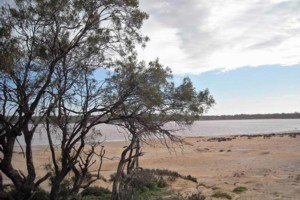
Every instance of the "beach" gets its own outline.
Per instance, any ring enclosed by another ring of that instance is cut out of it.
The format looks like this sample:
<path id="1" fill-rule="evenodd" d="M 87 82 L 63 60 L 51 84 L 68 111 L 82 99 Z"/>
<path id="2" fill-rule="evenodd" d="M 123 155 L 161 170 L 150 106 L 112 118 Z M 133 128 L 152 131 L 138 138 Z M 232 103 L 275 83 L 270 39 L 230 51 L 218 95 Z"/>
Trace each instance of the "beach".
<path id="1" fill-rule="evenodd" d="M 166 169 L 175 171 L 185 176 L 190 175 L 196 178 L 198 183 L 182 179 L 178 179 L 169 183 L 168 189 L 184 194 L 201 192 L 208 199 L 214 199 L 211 195 L 218 191 L 227 193 L 234 199 L 262 199 L 266 200 L 283 199 L 299 199 L 300 189 L 300 137 L 299 133 L 292 133 L 290 134 L 245 135 L 202 137 L 185 137 L 182 144 L 171 144 L 168 149 L 158 141 L 149 141 L 150 145 L 144 144 L 142 148 L 144 154 L 140 159 L 140 167 L 152 169 Z M 101 174 L 107 179 L 115 172 L 120 155 L 123 148 L 128 142 L 122 142 L 104 142 L 106 152 Z M 33 155 L 37 172 L 37 176 L 40 177 L 45 174 L 45 165 L 51 162 L 50 152 L 48 146 L 34 146 Z M 24 158 L 17 147 L 13 160 L 14 166 L 25 172 Z M 233 189 L 240 186 L 247 188 L 247 190 L 239 194 L 233 192 Z M 102 181 L 95 183 L 107 188 L 111 188 L 111 183 Z M 49 182 L 45 181 L 41 186 L 47 190 L 49 188 Z M 4 176 L 4 183 L 9 185 L 9 180 Z M 94 166 L 90 169 L 95 172 L 97 166 Z"/>

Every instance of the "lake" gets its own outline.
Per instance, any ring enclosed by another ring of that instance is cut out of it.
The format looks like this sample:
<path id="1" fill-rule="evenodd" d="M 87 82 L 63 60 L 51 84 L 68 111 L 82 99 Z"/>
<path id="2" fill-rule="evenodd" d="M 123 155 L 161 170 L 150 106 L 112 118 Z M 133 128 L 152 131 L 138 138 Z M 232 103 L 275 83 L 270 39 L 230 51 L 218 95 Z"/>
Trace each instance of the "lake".
<path id="1" fill-rule="evenodd" d="M 225 135 L 248 134 L 260 134 L 273 133 L 296 132 L 300 132 L 300 119 L 260 119 L 258 120 L 218 120 L 196 121 L 193 125 L 185 127 L 181 127 L 173 123 L 168 123 L 166 126 L 167 129 L 177 130 L 174 134 L 181 136 L 202 136 Z M 102 133 L 102 140 L 111 141 L 118 141 L 126 139 L 126 131 L 115 126 L 111 125 L 99 125 L 94 128 Z M 33 145 L 47 145 L 47 137 L 41 125 L 38 129 L 37 134 L 34 134 Z M 18 139 L 23 146 L 24 142 L 22 137 Z M 59 139 L 54 142 L 59 144 Z"/>

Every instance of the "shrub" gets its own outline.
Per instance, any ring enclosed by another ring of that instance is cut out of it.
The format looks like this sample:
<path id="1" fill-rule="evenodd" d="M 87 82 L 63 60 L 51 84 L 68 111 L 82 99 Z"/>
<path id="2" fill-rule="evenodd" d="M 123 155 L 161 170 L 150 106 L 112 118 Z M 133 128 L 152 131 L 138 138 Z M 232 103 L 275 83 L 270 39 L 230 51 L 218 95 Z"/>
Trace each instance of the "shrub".
<path id="1" fill-rule="evenodd" d="M 85 189 L 81 192 L 81 196 L 85 197 L 86 196 L 98 196 L 96 197 L 102 196 L 106 196 L 111 194 L 111 191 L 105 188 L 101 187 L 89 187 Z"/>
<path id="2" fill-rule="evenodd" d="M 70 179 L 65 179 L 61 182 L 60 186 L 59 197 L 63 199 L 67 199 L 69 197 L 70 193 L 70 189 L 72 186 L 72 180 Z"/>
<path id="3" fill-rule="evenodd" d="M 75 199 L 72 200 L 110 200 L 111 197 L 109 196 L 100 196 L 102 197 L 96 196 L 86 196 L 82 197 L 78 197 Z"/>
<path id="4" fill-rule="evenodd" d="M 165 181 L 162 177 L 159 177 L 157 181 L 157 185 L 159 188 L 163 188 L 167 186 L 166 182 Z"/>
<path id="5" fill-rule="evenodd" d="M 164 180 L 161 176 L 157 177 L 151 170 L 140 170 L 142 171 L 138 171 L 130 178 L 129 183 L 129 185 L 136 190 L 139 190 L 144 191 L 145 189 L 149 189 L 151 190 L 157 188 L 162 188 L 166 186 L 166 182 Z"/>
<path id="6" fill-rule="evenodd" d="M 240 186 L 235 188 L 234 188 L 233 192 L 239 194 L 248 190 L 246 189 L 248 188 Z"/>
<path id="7" fill-rule="evenodd" d="M 49 200 L 50 196 L 51 195 L 47 192 L 41 189 L 39 189 L 39 190 L 35 192 L 31 198 L 31 200 Z M 20 199 L 22 198 L 22 194 L 16 190 L 14 189 L 9 192 L 9 196 L 10 196 L 14 199 Z"/>
<path id="8" fill-rule="evenodd" d="M 193 182 L 197 183 L 197 178 L 190 175 L 187 176 L 183 179 L 189 180 Z"/>
<path id="9" fill-rule="evenodd" d="M 232 198 L 229 194 L 222 192 L 217 192 L 213 194 L 212 197 L 219 198 L 225 198 L 231 200 Z"/>
<path id="10" fill-rule="evenodd" d="M 110 182 L 114 182 L 116 178 L 116 173 L 114 173 L 110 175 L 109 183 Z M 121 177 L 124 177 L 125 175 L 125 174 L 123 171 Z"/>
<path id="11" fill-rule="evenodd" d="M 200 193 L 189 195 L 191 196 L 186 196 L 180 193 L 178 193 L 169 197 L 165 198 L 162 199 L 169 200 L 205 200 L 206 197 L 199 192 Z"/>
<path id="12" fill-rule="evenodd" d="M 152 173 L 158 176 L 167 176 L 167 180 L 171 181 L 175 181 L 178 177 L 184 177 L 178 173 L 179 172 L 169 170 L 167 169 L 144 169 L 144 171 L 149 171 L 147 172 Z"/>
<path id="13" fill-rule="evenodd" d="M 167 169 L 151 169 L 153 170 L 149 170 L 156 174 L 160 176 L 163 176 L 176 177 L 176 178 L 181 176 L 178 172 L 169 170 Z"/>
<path id="14" fill-rule="evenodd" d="M 192 194 L 192 195 L 187 197 L 187 200 L 205 200 L 206 197 L 204 196 L 200 193 L 196 194 Z"/>
<path id="15" fill-rule="evenodd" d="M 50 194 L 47 192 L 41 189 L 37 191 L 31 199 L 32 200 L 49 200 L 50 198 Z"/>

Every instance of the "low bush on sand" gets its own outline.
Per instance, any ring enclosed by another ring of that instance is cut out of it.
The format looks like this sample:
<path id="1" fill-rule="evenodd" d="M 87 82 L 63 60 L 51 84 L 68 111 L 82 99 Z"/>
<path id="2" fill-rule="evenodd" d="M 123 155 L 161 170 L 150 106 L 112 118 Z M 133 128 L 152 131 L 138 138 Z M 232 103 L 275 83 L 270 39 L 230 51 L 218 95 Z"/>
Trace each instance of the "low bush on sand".
<path id="1" fill-rule="evenodd" d="M 247 188 L 242 186 L 240 186 L 233 189 L 233 191 L 234 193 L 239 194 L 244 192 L 247 191 Z"/>

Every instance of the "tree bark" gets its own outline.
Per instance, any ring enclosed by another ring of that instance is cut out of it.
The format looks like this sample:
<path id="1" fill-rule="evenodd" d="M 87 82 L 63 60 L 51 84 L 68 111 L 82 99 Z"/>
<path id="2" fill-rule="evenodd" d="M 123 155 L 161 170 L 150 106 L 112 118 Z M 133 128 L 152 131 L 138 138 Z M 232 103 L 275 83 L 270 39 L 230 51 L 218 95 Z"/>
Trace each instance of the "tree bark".
<path id="1" fill-rule="evenodd" d="M 57 200 L 59 197 L 60 183 L 54 180 L 53 179 L 50 195 L 50 200 Z"/>

